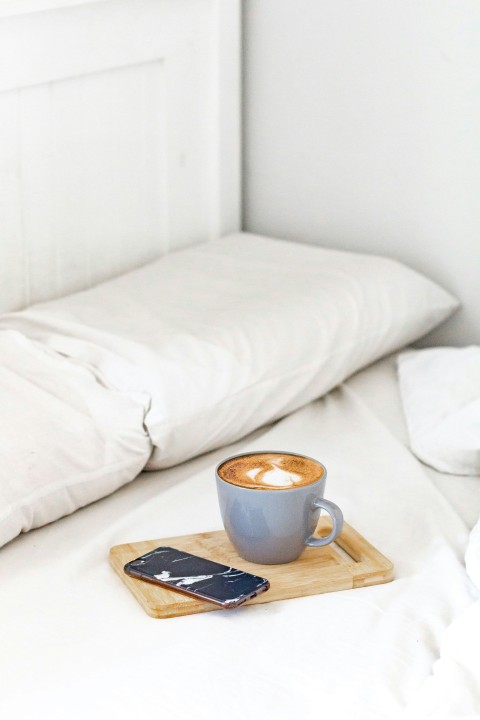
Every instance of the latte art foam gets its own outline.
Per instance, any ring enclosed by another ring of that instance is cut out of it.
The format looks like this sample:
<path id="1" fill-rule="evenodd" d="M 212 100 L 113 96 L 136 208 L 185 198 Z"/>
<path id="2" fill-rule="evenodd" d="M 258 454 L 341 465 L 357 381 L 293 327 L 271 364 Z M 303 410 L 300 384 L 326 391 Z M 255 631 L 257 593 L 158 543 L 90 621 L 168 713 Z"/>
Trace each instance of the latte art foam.
<path id="1" fill-rule="evenodd" d="M 228 460 L 219 467 L 218 474 L 224 480 L 232 484 L 247 488 L 273 490 L 289 489 L 310 484 L 320 479 L 325 472 L 321 464 L 303 456 L 278 453 L 259 453 L 257 454 L 245 455 Z"/>

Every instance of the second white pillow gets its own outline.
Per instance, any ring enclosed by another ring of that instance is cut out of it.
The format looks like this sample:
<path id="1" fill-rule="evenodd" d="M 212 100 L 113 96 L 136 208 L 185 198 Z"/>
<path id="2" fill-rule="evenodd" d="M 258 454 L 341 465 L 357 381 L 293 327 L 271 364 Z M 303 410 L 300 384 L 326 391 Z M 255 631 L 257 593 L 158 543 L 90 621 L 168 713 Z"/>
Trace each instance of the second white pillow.
<path id="1" fill-rule="evenodd" d="M 398 368 L 400 388 L 412 450 L 420 460 L 442 472 L 458 475 L 480 475 L 480 347 L 473 346 L 464 348 L 446 347 L 405 352 L 398 356 Z"/>

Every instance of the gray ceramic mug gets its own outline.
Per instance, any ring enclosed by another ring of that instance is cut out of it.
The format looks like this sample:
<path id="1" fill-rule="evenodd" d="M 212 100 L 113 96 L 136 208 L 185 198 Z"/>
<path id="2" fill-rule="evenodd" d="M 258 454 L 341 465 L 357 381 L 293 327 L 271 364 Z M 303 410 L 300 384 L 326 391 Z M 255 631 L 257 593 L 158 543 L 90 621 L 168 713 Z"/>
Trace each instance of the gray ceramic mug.
<path id="1" fill-rule="evenodd" d="M 263 564 L 279 564 L 291 562 L 299 557 L 306 546 L 321 547 L 333 542 L 341 532 L 343 524 L 343 514 L 338 506 L 323 498 L 327 474 L 326 468 L 316 460 L 301 455 L 323 467 L 323 475 L 315 482 L 299 487 L 266 490 L 262 489 L 242 487 L 223 480 L 218 473 L 220 467 L 233 458 L 268 453 L 287 455 L 297 455 L 301 454 L 278 451 L 262 451 L 237 454 L 224 459 L 216 468 L 216 479 L 218 496 L 223 523 L 228 536 L 239 555 L 247 561 Z M 317 525 L 321 509 L 325 509 L 332 518 L 333 526 L 331 533 L 327 537 L 317 538 L 312 536 Z"/>

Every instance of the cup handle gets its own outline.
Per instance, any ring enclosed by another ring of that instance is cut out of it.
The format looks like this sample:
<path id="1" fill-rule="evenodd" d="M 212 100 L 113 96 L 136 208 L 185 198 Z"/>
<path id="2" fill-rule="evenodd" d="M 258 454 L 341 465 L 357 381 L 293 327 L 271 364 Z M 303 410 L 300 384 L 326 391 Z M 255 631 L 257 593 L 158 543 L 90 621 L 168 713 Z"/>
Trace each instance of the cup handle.
<path id="1" fill-rule="evenodd" d="M 320 508 L 326 510 L 332 519 L 333 525 L 331 533 L 327 537 L 317 538 L 311 535 L 305 542 L 306 546 L 319 547 L 324 546 L 332 542 L 337 538 L 341 531 L 343 526 L 343 514 L 339 507 L 334 503 L 322 498 L 316 498 L 312 504 L 312 509 Z"/>

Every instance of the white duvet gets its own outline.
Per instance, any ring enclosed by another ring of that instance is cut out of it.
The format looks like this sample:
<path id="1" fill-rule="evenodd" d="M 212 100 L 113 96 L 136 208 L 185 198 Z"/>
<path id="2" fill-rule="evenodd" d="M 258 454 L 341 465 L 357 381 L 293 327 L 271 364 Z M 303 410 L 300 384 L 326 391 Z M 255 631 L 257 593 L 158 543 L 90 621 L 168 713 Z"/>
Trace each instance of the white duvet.
<path id="1" fill-rule="evenodd" d="M 401 353 L 398 358 L 400 388 L 411 448 L 417 457 L 438 470 L 459 475 L 475 475 L 480 471 L 480 347 L 471 346 L 463 348 L 432 348 Z M 480 598 L 458 616 L 447 629 L 442 639 L 438 657 L 433 666 L 432 673 L 406 705 L 406 716 L 419 719 L 468 718 L 480 717 Z M 471 581 L 473 594 L 480 597 L 480 518 L 471 532 L 465 556 L 466 571 Z"/>
<path id="2" fill-rule="evenodd" d="M 476 613 L 463 559 L 469 529 L 431 482 L 421 464 L 371 413 L 348 384 L 241 443 L 159 473 L 151 473 L 96 504 L 58 522 L 17 539 L 0 553 L 1 596 L 0 663 L 2 715 L 16 720 L 100 717 L 121 720 L 138 716 L 241 720 L 252 717 L 312 720 L 321 717 L 361 720 L 389 719 L 409 712 L 411 717 L 458 718 L 457 707 L 471 714 L 478 711 Z M 342 507 L 346 519 L 395 563 L 396 578 L 390 584 L 163 621 L 149 619 L 107 564 L 109 546 L 135 540 L 221 528 L 213 477 L 214 464 L 231 451 L 267 448 L 299 451 L 323 460 L 329 470 L 326 495 Z"/>
<path id="3" fill-rule="evenodd" d="M 432 673 L 408 703 L 405 713 L 406 717 L 425 719 L 431 718 L 436 720 L 462 718 L 480 718 L 480 599 L 479 599 L 456 618 L 447 629 L 441 641 L 439 658 L 434 663 Z M 470 535 L 466 556 L 466 568 L 474 587 L 473 591 L 476 596 L 480 597 L 480 520 Z"/>

